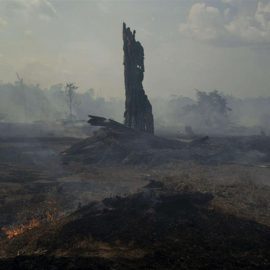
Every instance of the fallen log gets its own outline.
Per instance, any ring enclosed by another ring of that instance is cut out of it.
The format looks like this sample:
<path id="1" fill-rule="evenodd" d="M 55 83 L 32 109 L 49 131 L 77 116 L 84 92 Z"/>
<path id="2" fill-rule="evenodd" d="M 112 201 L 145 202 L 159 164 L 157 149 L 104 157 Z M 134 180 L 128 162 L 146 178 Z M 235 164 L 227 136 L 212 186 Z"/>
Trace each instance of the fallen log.
<path id="1" fill-rule="evenodd" d="M 114 120 L 105 118 L 103 117 L 91 115 L 89 115 L 89 119 L 90 118 L 87 122 L 93 126 L 99 126 L 104 127 L 115 128 L 129 130 L 131 129 L 129 128 L 123 124 L 120 123 Z"/>

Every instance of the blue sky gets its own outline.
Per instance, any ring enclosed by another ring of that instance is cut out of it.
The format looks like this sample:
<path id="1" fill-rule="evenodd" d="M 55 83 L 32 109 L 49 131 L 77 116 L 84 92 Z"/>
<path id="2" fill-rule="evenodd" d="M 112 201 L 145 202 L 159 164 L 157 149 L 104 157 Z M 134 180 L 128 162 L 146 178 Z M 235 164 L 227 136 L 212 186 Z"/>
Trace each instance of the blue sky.
<path id="1" fill-rule="evenodd" d="M 137 31 L 137 39 L 141 41 L 145 49 L 145 89 L 150 97 L 177 95 L 194 96 L 194 89 L 209 90 L 217 89 L 225 93 L 243 97 L 250 96 L 268 96 L 270 87 L 270 0 L 164 0 L 107 0 L 0 0 L 0 80 L 4 82 L 14 82 L 17 71 L 27 82 L 38 83 L 44 87 L 61 82 L 74 81 L 83 90 L 94 88 L 98 95 L 109 97 L 122 97 L 124 92 L 122 39 L 121 34 L 123 20 L 129 26 Z"/>

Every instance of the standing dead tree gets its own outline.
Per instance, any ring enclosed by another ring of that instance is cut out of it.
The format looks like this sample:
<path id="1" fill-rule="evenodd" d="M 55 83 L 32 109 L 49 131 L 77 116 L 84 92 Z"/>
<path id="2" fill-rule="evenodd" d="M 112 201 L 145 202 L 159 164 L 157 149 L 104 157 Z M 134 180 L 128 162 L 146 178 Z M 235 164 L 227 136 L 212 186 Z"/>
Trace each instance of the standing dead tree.
<path id="1" fill-rule="evenodd" d="M 130 28 L 123 23 L 123 38 L 124 46 L 123 44 L 124 56 L 124 66 L 125 88 L 126 99 L 125 104 L 124 123 L 127 127 L 134 128 L 134 129 L 151 133 L 154 133 L 154 121 L 152 111 L 152 107 L 145 92 L 143 88 L 142 82 L 144 77 L 144 50 L 140 42 L 135 40 L 135 31 L 131 32 Z"/>
<path id="2" fill-rule="evenodd" d="M 76 90 L 79 88 L 73 83 L 67 83 L 65 89 L 69 111 L 69 120 L 73 120 L 73 110 L 74 100 L 76 92 Z"/>

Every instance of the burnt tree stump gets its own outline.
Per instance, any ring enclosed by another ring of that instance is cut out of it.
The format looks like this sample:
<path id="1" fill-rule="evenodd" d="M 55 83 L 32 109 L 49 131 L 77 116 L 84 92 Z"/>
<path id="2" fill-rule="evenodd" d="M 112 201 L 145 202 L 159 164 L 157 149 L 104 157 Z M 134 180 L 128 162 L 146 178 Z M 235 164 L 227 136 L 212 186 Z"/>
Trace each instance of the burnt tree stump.
<path id="1" fill-rule="evenodd" d="M 146 132 L 154 133 L 154 121 L 152 111 L 152 107 L 145 92 L 143 88 L 142 82 L 144 77 L 144 51 L 143 47 L 140 42 L 135 40 L 135 31 L 131 32 L 130 28 L 123 23 L 123 38 L 124 46 L 123 44 L 124 56 L 124 67 L 125 87 L 125 91 L 126 99 L 125 104 L 124 123 L 127 127 Z"/>

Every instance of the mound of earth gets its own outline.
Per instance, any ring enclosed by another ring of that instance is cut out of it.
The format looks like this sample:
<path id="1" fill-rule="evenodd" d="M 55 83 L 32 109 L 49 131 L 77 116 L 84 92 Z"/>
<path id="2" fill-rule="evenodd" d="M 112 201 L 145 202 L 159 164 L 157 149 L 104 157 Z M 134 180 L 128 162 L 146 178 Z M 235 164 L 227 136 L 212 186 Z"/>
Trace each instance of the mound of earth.
<path id="1" fill-rule="evenodd" d="M 5 252 L 2 256 L 10 258 L 1 261 L 2 269 L 144 269 L 270 269 L 270 253 L 269 249 L 270 237 L 270 229 L 265 226 L 216 211 L 210 207 L 213 196 L 209 193 L 173 192 L 160 185 L 152 183 L 150 187 L 138 193 L 123 197 L 106 198 L 102 201 L 85 206 L 66 218 L 49 227 L 39 227 L 13 239 L 3 245 Z M 14 258 L 18 254 L 22 255 Z"/>
<path id="2" fill-rule="evenodd" d="M 117 164 L 144 165 L 159 165 L 177 160 L 190 160 L 205 164 L 215 164 L 234 163 L 251 165 L 270 164 L 270 137 L 262 136 L 236 137 L 214 137 L 209 138 L 206 136 L 185 142 L 175 139 L 168 139 L 137 131 L 127 128 L 105 127 L 96 131 L 93 136 L 83 140 L 73 145 L 63 153 L 64 162 L 75 161 L 91 164 L 99 164 L 103 165 L 108 164 L 112 165 Z"/>
<path id="3" fill-rule="evenodd" d="M 167 152 L 167 158 L 173 158 L 174 152 L 177 153 L 177 150 L 184 148 L 184 144 L 179 141 L 158 137 L 148 133 L 136 131 L 132 129 L 113 128 L 105 127 L 107 128 L 102 128 L 95 132 L 93 136 L 75 144 L 64 152 L 64 161 L 78 161 L 87 163 L 102 164 L 142 164 L 161 163 L 166 162 L 164 156 Z"/>

